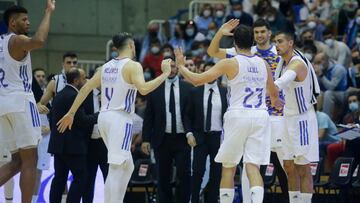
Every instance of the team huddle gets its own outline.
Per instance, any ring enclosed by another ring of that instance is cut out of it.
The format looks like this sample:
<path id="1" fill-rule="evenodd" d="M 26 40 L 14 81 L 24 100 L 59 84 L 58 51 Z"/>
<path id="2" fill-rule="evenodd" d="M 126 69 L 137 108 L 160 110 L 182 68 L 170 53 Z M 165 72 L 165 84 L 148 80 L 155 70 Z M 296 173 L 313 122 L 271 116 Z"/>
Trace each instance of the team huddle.
<path id="1" fill-rule="evenodd" d="M 227 79 L 227 93 L 228 107 L 224 116 L 223 139 L 214 161 L 223 164 L 219 192 L 220 203 L 232 203 L 234 198 L 234 175 L 238 164 L 243 160 L 244 166 L 242 182 L 243 202 L 259 203 L 263 201 L 264 193 L 263 181 L 260 172 L 260 165 L 267 165 L 270 161 L 270 153 L 274 152 L 279 159 L 287 175 L 289 199 L 291 203 L 302 202 L 311 203 L 313 187 L 310 163 L 319 161 L 318 130 L 316 116 L 313 105 L 316 104 L 316 97 L 320 90 L 314 70 L 309 60 L 294 47 L 294 37 L 291 33 L 283 32 L 276 33 L 274 37 L 275 47 L 270 42 L 271 33 L 269 23 L 261 19 L 254 23 L 253 28 L 239 24 L 239 20 L 231 20 L 222 25 L 212 40 L 208 50 L 210 56 L 222 59 L 210 69 L 200 74 L 192 72 L 185 67 L 185 59 L 182 48 L 175 49 L 175 64 L 184 79 L 196 86 L 211 82 L 225 75 Z M 36 165 L 36 150 L 41 134 L 40 116 L 31 90 L 32 74 L 30 51 L 42 47 L 47 39 L 51 15 L 55 8 L 55 1 L 48 0 L 45 15 L 34 37 L 27 37 L 28 27 L 27 15 L 21 10 L 14 10 L 7 13 L 8 33 L 0 38 L 0 101 L 0 133 L 1 147 L 12 153 L 12 160 L 0 168 L 0 185 L 5 184 L 11 177 L 20 172 L 20 185 L 23 202 L 31 202 L 32 190 L 34 186 L 34 176 Z M 57 122 L 57 130 L 61 133 L 72 129 L 73 122 L 80 106 L 93 89 L 101 88 L 101 106 L 98 122 L 99 132 L 108 150 L 109 173 L 105 183 L 105 203 L 123 202 L 129 180 L 134 169 L 129 143 L 131 139 L 133 121 L 131 116 L 134 112 L 136 93 L 147 95 L 161 85 L 171 73 L 171 59 L 164 60 L 161 65 L 162 74 L 151 81 L 145 81 L 142 65 L 134 60 L 135 54 L 135 44 L 131 34 L 123 32 L 113 36 L 113 43 L 118 52 L 118 57 L 105 63 L 81 89 L 67 114 Z M 219 48 L 220 39 L 225 35 L 232 35 L 234 40 L 234 48 L 228 49 Z M 25 21 L 18 19 L 18 15 L 25 15 Z M 257 46 L 253 46 L 255 40 Z"/>

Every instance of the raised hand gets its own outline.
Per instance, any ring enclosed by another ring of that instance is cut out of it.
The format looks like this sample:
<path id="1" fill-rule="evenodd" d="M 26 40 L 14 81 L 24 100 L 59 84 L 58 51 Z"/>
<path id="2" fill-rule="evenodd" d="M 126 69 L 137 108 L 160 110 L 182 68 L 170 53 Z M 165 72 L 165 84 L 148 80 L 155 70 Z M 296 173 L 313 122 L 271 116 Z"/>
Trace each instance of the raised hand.
<path id="1" fill-rule="evenodd" d="M 53 0 L 47 0 L 47 10 L 52 12 L 53 11 L 55 10 L 55 2 L 57 1 Z"/>
<path id="2" fill-rule="evenodd" d="M 228 36 L 233 36 L 233 33 L 231 33 L 232 30 L 236 28 L 239 24 L 240 23 L 239 19 L 232 19 L 222 25 L 219 30 L 223 35 Z"/>
<path id="3" fill-rule="evenodd" d="M 180 48 L 176 48 L 174 51 L 176 60 L 176 64 L 178 68 L 180 68 L 184 66 L 185 66 L 185 62 L 186 60 L 183 54 L 183 50 Z"/>
<path id="4" fill-rule="evenodd" d="M 64 115 L 62 119 L 56 124 L 57 126 L 57 130 L 61 133 L 65 132 L 65 131 L 68 127 L 71 130 L 74 118 L 74 116 L 68 113 L 65 115 Z"/>
<path id="5" fill-rule="evenodd" d="M 161 69 L 163 73 L 170 74 L 171 72 L 171 61 L 173 60 L 169 59 L 165 59 L 167 60 L 163 60 L 161 65 Z"/>

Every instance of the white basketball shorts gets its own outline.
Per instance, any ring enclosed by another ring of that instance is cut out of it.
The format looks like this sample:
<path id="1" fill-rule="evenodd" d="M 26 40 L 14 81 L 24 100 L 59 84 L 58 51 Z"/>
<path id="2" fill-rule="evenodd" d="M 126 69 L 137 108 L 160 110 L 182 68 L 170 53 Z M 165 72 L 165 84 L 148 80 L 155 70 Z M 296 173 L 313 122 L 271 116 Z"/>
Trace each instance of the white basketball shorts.
<path id="1" fill-rule="evenodd" d="M 132 158 L 130 149 L 131 149 L 133 121 L 131 115 L 125 112 L 121 111 L 104 111 L 100 113 L 98 119 L 98 127 L 101 135 L 108 150 L 108 163 L 113 164 L 121 165 L 125 161 Z"/>
<path id="2" fill-rule="evenodd" d="M 243 156 L 243 163 L 251 163 L 259 165 L 265 165 L 269 164 L 270 158 L 270 144 L 271 140 L 270 133 L 269 116 L 267 110 L 230 110 L 225 113 L 224 118 L 224 138 L 217 155 L 215 161 L 229 166 L 238 164 Z"/>
<path id="3" fill-rule="evenodd" d="M 283 139 L 283 144 L 284 160 L 294 160 L 295 164 L 303 165 L 307 164 L 311 162 L 315 162 L 319 161 L 319 157 L 318 128 L 317 120 L 315 112 L 313 108 L 302 114 L 290 116 L 285 116 L 286 133 Z"/>

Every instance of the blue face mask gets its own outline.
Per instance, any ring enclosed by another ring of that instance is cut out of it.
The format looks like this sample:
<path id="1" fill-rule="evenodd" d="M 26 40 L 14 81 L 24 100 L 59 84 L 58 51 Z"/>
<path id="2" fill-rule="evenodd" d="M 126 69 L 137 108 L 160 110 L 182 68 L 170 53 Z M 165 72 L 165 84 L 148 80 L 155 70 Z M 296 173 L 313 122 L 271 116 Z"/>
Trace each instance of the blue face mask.
<path id="1" fill-rule="evenodd" d="M 234 10 L 236 11 L 233 11 L 233 14 L 235 18 L 240 18 L 242 14 L 242 12 L 238 10 Z"/>
<path id="2" fill-rule="evenodd" d="M 118 52 L 116 51 L 112 51 L 111 54 L 111 58 L 113 59 L 118 57 Z"/>
<path id="3" fill-rule="evenodd" d="M 351 112 L 356 112 L 359 108 L 359 103 L 357 102 L 353 102 L 349 104 L 349 108 Z"/>

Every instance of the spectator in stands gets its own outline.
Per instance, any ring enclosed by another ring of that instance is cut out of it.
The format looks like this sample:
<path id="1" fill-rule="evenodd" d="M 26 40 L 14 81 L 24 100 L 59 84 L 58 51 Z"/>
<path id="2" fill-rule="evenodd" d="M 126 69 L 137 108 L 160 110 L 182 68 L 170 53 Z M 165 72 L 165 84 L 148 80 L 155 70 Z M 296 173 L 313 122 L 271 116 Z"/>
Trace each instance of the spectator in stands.
<path id="1" fill-rule="evenodd" d="M 207 34 L 208 28 L 210 23 L 213 22 L 214 18 L 213 17 L 213 10 L 210 4 L 204 4 L 201 10 L 200 15 L 201 16 L 196 16 L 194 19 L 194 21 L 196 24 L 199 32 L 201 32 L 205 34 Z"/>
<path id="2" fill-rule="evenodd" d="M 327 114 L 317 110 L 316 113 L 318 123 L 319 143 L 319 147 L 320 157 L 324 157 L 326 154 L 327 147 L 329 144 L 336 143 L 340 141 L 340 137 L 336 136 L 337 130 L 336 126 L 334 123 Z"/>
<path id="3" fill-rule="evenodd" d="M 275 33 L 279 31 L 284 31 L 292 33 L 295 32 L 295 29 L 292 23 L 291 23 L 284 17 L 282 13 L 278 12 L 274 7 L 271 7 L 266 10 L 266 18 L 270 25 L 272 33 Z"/>
<path id="4" fill-rule="evenodd" d="M 271 6 L 271 1 L 269 0 L 259 0 L 256 6 L 255 7 L 255 12 L 258 18 L 265 18 L 266 12 Z"/>
<path id="5" fill-rule="evenodd" d="M 162 45 L 166 43 L 166 38 L 164 34 L 160 32 L 160 27 L 158 23 L 153 23 L 148 26 L 148 31 L 144 37 L 143 40 L 142 44 L 141 49 L 139 60 L 141 62 L 143 62 L 144 59 L 146 55 L 147 55 L 151 48 L 151 42 L 155 40 L 156 38 L 159 42 L 161 46 Z"/>
<path id="6" fill-rule="evenodd" d="M 354 18 L 348 23 L 344 36 L 343 41 L 351 48 L 357 44 L 359 44 L 356 40 L 358 34 L 360 30 L 360 8 L 358 8 L 356 12 L 356 14 Z"/>
<path id="7" fill-rule="evenodd" d="M 184 34 L 185 46 L 185 51 L 187 52 L 191 51 L 191 47 L 195 37 L 197 35 L 198 31 L 196 24 L 191 20 L 190 20 L 186 22 L 183 30 Z"/>
<path id="8" fill-rule="evenodd" d="M 309 10 L 305 3 L 304 4 L 304 0 L 292 0 L 292 9 L 294 12 L 294 23 L 299 26 L 305 25 L 305 23 L 309 15 Z"/>
<path id="9" fill-rule="evenodd" d="M 312 30 L 314 34 L 314 39 L 318 41 L 323 41 L 323 32 L 326 28 L 326 27 L 321 20 L 320 21 L 316 15 L 310 15 L 308 19 L 307 20 L 307 24 L 303 30 L 302 33 L 306 30 Z"/>
<path id="10" fill-rule="evenodd" d="M 333 8 L 337 11 L 337 23 L 336 21 L 337 27 L 337 32 L 339 36 L 343 35 L 345 31 L 349 21 L 350 21 L 359 5 L 358 1 L 356 0 L 332 0 L 332 4 Z"/>
<path id="11" fill-rule="evenodd" d="M 331 51 L 328 52 L 330 58 L 336 61 L 336 63 L 340 64 L 347 68 L 350 66 L 351 60 L 351 51 L 347 45 L 343 42 L 339 41 L 336 40 L 332 30 L 331 30 L 327 28 L 323 33 L 325 44 L 327 44 L 331 50 Z"/>
<path id="12" fill-rule="evenodd" d="M 169 44 L 173 47 L 180 47 L 184 50 L 185 50 L 185 46 L 184 33 L 182 30 L 181 26 L 178 22 L 175 26 L 175 28 L 174 33 L 172 37 L 169 41 Z"/>
<path id="13" fill-rule="evenodd" d="M 318 17 L 319 15 L 319 20 L 323 22 L 329 21 L 331 18 L 331 4 L 329 0 L 315 0 L 315 10 L 313 11 Z"/>
<path id="14" fill-rule="evenodd" d="M 170 44 L 166 44 L 164 45 L 163 45 L 161 49 L 162 49 L 162 53 L 164 57 L 170 57 L 174 56 L 174 46 L 173 46 Z"/>
<path id="15" fill-rule="evenodd" d="M 328 46 L 322 42 L 314 39 L 314 30 L 310 29 L 307 29 L 303 31 L 300 37 L 301 41 L 303 45 L 308 44 L 314 44 L 317 50 L 317 53 L 324 52 L 328 54 L 329 50 L 330 50 Z"/>
<path id="16" fill-rule="evenodd" d="M 314 58 L 314 57 L 317 53 L 317 49 L 315 45 L 311 43 L 305 43 L 303 47 L 302 48 L 303 54 L 304 52 L 305 58 L 306 56 L 308 60 L 312 62 Z"/>
<path id="17" fill-rule="evenodd" d="M 211 22 L 209 25 L 208 30 L 208 34 L 207 32 L 206 39 L 210 41 L 212 40 L 212 39 L 215 35 L 217 31 L 217 27 L 218 28 L 215 22 Z"/>
<path id="18" fill-rule="evenodd" d="M 191 55 L 187 55 L 186 57 L 185 66 L 187 68 L 191 71 L 194 72 L 196 71 L 196 69 L 194 61 L 192 59 Z"/>
<path id="19" fill-rule="evenodd" d="M 219 28 L 224 23 L 225 17 L 225 5 L 220 3 L 219 4 L 215 4 L 214 7 L 214 22 L 215 22 L 217 27 Z"/>
<path id="20" fill-rule="evenodd" d="M 338 113 L 342 114 L 342 108 L 336 108 L 337 111 L 335 111 L 335 106 L 337 103 L 338 107 L 343 107 L 346 97 L 346 90 L 348 86 L 347 83 L 347 73 L 346 68 L 330 59 L 327 54 L 323 53 L 318 53 L 315 57 L 313 62 L 315 71 L 319 81 L 320 87 L 323 93 L 323 97 L 324 101 L 323 106 L 323 112 L 327 114 L 331 117 L 333 121 L 337 121 Z"/>
<path id="21" fill-rule="evenodd" d="M 151 73 L 151 78 L 154 78 L 162 74 L 161 67 L 161 63 L 163 60 L 163 56 L 161 52 L 161 45 L 160 41 L 156 38 L 155 38 L 151 41 L 150 46 L 150 51 L 145 57 L 143 61 L 144 73 L 145 75 L 145 72 L 150 73 Z M 148 79 L 150 78 L 145 78 Z"/>
<path id="22" fill-rule="evenodd" d="M 230 0 L 231 10 L 230 14 L 226 17 L 226 22 L 230 20 L 231 19 L 239 19 L 241 24 L 249 26 L 252 26 L 253 24 L 253 19 L 251 15 L 243 11 L 242 0 Z"/>
<path id="23" fill-rule="evenodd" d="M 138 94 L 136 95 L 135 108 L 135 113 L 141 117 L 141 118 L 145 118 L 144 117 L 146 106 L 146 102 L 145 97 L 140 94 Z"/>

